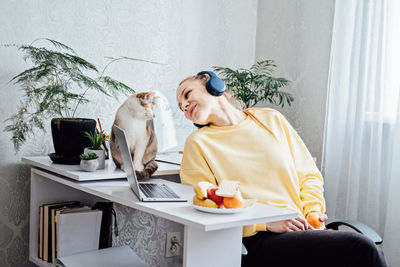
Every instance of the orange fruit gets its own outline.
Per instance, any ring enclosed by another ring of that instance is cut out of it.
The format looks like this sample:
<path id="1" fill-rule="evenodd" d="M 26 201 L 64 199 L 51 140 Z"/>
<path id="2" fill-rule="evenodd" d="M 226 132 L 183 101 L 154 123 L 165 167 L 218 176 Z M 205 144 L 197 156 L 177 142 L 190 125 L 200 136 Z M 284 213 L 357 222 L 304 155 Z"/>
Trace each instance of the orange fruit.
<path id="1" fill-rule="evenodd" d="M 316 229 L 320 229 L 323 223 L 320 219 L 318 214 L 314 213 L 309 213 L 306 218 L 309 223 Z"/>
<path id="2" fill-rule="evenodd" d="M 233 197 L 224 197 L 223 202 L 223 206 L 224 204 L 225 208 L 242 208 L 243 206 L 243 199 L 241 194 L 240 191 L 237 191 L 236 195 Z"/>

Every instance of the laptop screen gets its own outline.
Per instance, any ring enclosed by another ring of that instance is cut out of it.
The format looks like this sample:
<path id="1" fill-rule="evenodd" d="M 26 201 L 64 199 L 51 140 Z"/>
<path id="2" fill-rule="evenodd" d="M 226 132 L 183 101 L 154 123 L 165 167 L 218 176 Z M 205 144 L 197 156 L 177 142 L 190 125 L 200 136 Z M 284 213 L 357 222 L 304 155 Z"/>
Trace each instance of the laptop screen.
<path id="1" fill-rule="evenodd" d="M 123 159 L 125 172 L 126 172 L 128 181 L 131 188 L 139 199 L 140 200 L 141 200 L 137 178 L 133 165 L 131 154 L 129 150 L 125 133 L 122 129 L 115 125 L 114 124 L 113 129 L 118 141 L 118 143 L 122 159 Z"/>

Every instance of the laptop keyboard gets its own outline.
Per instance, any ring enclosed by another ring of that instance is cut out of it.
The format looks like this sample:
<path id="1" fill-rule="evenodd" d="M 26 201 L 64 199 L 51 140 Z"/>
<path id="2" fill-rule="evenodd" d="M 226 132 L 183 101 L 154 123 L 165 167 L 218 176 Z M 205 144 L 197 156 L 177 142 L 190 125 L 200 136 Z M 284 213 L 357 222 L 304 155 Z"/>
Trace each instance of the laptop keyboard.
<path id="1" fill-rule="evenodd" d="M 172 191 L 169 187 L 164 184 L 141 183 L 140 183 L 139 182 L 139 186 L 141 190 L 147 197 L 152 198 L 179 198 L 179 196 Z"/>

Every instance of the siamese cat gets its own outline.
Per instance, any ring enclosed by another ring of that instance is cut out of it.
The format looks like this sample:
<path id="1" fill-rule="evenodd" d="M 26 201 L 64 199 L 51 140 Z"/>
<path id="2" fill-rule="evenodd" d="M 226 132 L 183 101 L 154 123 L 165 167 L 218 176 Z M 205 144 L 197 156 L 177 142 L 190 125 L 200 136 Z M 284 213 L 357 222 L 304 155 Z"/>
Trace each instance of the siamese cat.
<path id="1" fill-rule="evenodd" d="M 154 111 L 156 104 L 156 100 L 159 96 L 155 96 L 155 92 L 143 92 L 139 93 L 136 93 L 129 97 L 118 109 L 115 118 L 114 125 L 116 125 L 125 131 L 127 141 L 136 173 L 141 178 L 148 178 L 157 170 L 158 166 L 155 160 L 157 152 L 157 141 L 153 126 Z M 110 145 L 111 155 L 116 166 L 124 170 L 123 162 L 118 144 L 118 141 L 112 128 L 111 134 Z"/>

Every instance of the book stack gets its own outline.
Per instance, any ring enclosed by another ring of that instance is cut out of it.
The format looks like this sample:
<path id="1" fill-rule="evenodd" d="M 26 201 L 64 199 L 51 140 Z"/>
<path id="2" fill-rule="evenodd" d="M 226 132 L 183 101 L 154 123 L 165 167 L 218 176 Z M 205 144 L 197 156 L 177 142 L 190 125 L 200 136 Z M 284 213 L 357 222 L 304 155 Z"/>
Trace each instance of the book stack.
<path id="1" fill-rule="evenodd" d="M 57 257 L 71 255 L 75 253 L 79 253 L 98 249 L 99 243 L 101 219 L 102 219 L 102 211 L 98 210 L 93 210 L 88 206 L 81 205 L 79 201 L 67 201 L 69 202 L 51 203 L 40 206 L 39 211 L 39 234 L 38 257 L 43 260 L 49 262 L 54 262 Z"/>

